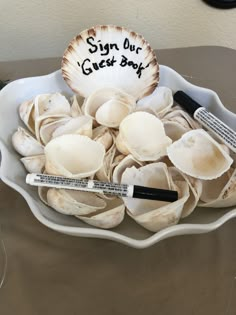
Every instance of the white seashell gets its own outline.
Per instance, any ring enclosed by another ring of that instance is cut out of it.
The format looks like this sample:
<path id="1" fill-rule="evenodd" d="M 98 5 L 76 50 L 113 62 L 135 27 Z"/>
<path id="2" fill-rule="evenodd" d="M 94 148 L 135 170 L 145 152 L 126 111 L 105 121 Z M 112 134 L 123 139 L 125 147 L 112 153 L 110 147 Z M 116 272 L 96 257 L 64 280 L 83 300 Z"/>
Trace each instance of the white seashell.
<path id="1" fill-rule="evenodd" d="M 136 104 L 135 98 L 115 88 L 104 88 L 96 91 L 87 98 L 84 104 L 84 110 L 85 114 L 90 116 L 96 120 L 100 124 L 108 127 L 115 128 L 119 127 L 120 123 L 134 108 Z"/>
<path id="2" fill-rule="evenodd" d="M 171 189 L 171 179 L 169 175 L 167 167 L 164 163 L 160 162 L 156 163 L 153 163 L 137 168 L 134 166 L 125 169 L 121 177 L 121 183 L 133 185 L 137 185 L 156 188 L 167 189 Z M 151 210 L 153 210 L 161 206 L 168 204 L 168 202 L 161 201 L 157 200 L 152 200 L 140 199 L 124 197 L 123 199 L 126 206 L 132 215 L 139 215 Z"/>
<path id="3" fill-rule="evenodd" d="M 40 198 L 41 201 L 48 206 L 49 206 L 47 199 L 47 193 L 50 188 L 42 186 L 38 186 L 38 194 Z"/>
<path id="4" fill-rule="evenodd" d="M 198 204 L 198 206 L 203 207 L 210 207 L 217 208 L 236 206 L 236 169 L 231 169 L 220 177 L 211 181 L 207 180 L 202 182 L 203 188 L 202 193 L 200 199 L 202 200 Z"/>
<path id="5" fill-rule="evenodd" d="M 103 125 L 113 128 L 119 127 L 120 122 L 129 114 L 131 110 L 127 104 L 113 100 L 109 100 L 101 106 L 98 109 L 95 116 L 96 121 L 100 124 Z"/>
<path id="6" fill-rule="evenodd" d="M 53 138 L 54 132 L 60 128 L 61 128 L 70 121 L 70 118 L 64 117 L 62 118 L 57 118 L 53 119 L 49 118 L 50 119 L 45 119 L 42 121 L 41 122 L 39 130 L 39 134 L 38 139 L 41 143 L 45 145 Z M 37 130 L 37 134 L 38 136 L 38 132 Z"/>
<path id="7" fill-rule="evenodd" d="M 84 100 L 83 96 L 77 95 L 74 94 L 71 99 L 71 109 L 70 113 L 72 117 L 77 117 L 83 115 L 82 109 L 81 108 L 83 104 Z"/>
<path id="8" fill-rule="evenodd" d="M 171 89 L 170 89 L 166 87 L 157 87 L 152 94 L 145 97 L 141 99 L 137 102 L 137 105 L 136 110 L 147 111 L 149 111 L 155 114 L 158 114 L 163 113 L 167 111 L 172 107 L 173 103 L 173 98 Z"/>
<path id="9" fill-rule="evenodd" d="M 141 98 L 152 93 L 157 85 L 159 78 L 159 68 L 154 51 L 141 35 L 135 33 L 121 27 L 109 25 L 107 26 L 98 26 L 85 30 L 73 39 L 66 50 L 63 57 L 62 64 L 62 74 L 68 85 L 77 93 L 85 97 L 91 95 L 94 91 L 102 89 L 104 87 L 117 88 L 133 96 L 137 99 Z"/>
<path id="10" fill-rule="evenodd" d="M 19 106 L 19 114 L 22 120 L 30 131 L 34 134 L 35 132 L 34 112 L 34 102 L 33 100 L 29 100 L 24 102 Z"/>
<path id="11" fill-rule="evenodd" d="M 93 130 L 93 140 L 94 140 L 104 145 L 106 151 L 111 147 L 114 142 L 114 135 L 109 128 L 108 128 L 104 126 L 100 126 L 94 129 Z"/>
<path id="12" fill-rule="evenodd" d="M 43 115 L 48 115 L 46 116 L 53 115 L 70 115 L 71 106 L 66 97 L 59 93 L 55 93 L 53 94 L 41 94 L 36 96 L 34 101 L 35 107 L 35 116 L 36 118 Z"/>
<path id="13" fill-rule="evenodd" d="M 95 194 L 90 192 L 59 189 L 50 188 L 47 193 L 47 201 L 50 206 L 57 211 L 64 214 L 69 215 L 87 215 L 96 211 L 102 209 L 106 207 L 106 203 L 104 199 L 100 198 Z"/>
<path id="14" fill-rule="evenodd" d="M 55 175 L 62 175 L 66 177 L 77 178 L 81 178 L 88 177 L 93 175 L 102 167 L 105 154 L 104 146 L 97 142 L 92 140 L 86 136 L 76 135 L 65 135 L 52 139 L 45 147 L 46 164 L 45 167 L 47 173 Z"/>
<path id="15" fill-rule="evenodd" d="M 229 155 L 222 148 L 208 133 L 201 129 L 196 129 L 188 132 L 183 135 L 180 139 L 176 141 L 170 146 L 167 149 L 168 156 L 174 165 L 176 167 L 188 175 L 201 179 L 212 179 L 216 178 L 220 176 L 229 169 L 233 161 Z"/>
<path id="16" fill-rule="evenodd" d="M 96 128 L 93 134 L 94 138 L 95 141 L 102 144 L 104 147 L 106 151 L 105 156 L 103 162 L 103 166 L 96 172 L 96 176 L 98 180 L 105 181 L 111 181 L 112 170 L 112 166 L 115 156 L 117 152 L 115 144 L 115 136 L 114 132 L 110 129 L 106 127 L 102 126 L 100 126 Z"/>
<path id="17" fill-rule="evenodd" d="M 186 132 L 192 129 L 185 118 L 180 116 L 177 116 L 173 117 L 173 119 L 170 119 L 162 118 L 163 123 L 168 122 L 175 123 L 177 124 L 186 130 Z"/>
<path id="18" fill-rule="evenodd" d="M 66 123 L 56 128 L 52 135 L 52 138 L 55 138 L 62 135 L 67 134 L 78 134 L 90 137 L 91 139 L 92 135 L 92 125 L 93 121 L 92 118 L 84 115 L 80 115 L 82 116 L 75 117 L 70 119 L 66 121 Z"/>
<path id="19" fill-rule="evenodd" d="M 178 106 L 173 106 L 168 112 L 160 113 L 160 114 L 159 118 L 166 121 L 174 121 L 178 123 L 187 129 L 197 129 L 201 128 L 201 126 L 199 122 L 198 122 L 194 119 L 185 111 Z"/>
<path id="20" fill-rule="evenodd" d="M 19 127 L 17 131 L 13 134 L 12 138 L 12 142 L 13 146 L 17 152 L 23 156 L 26 156 L 39 155 L 44 153 L 44 147 L 32 136 L 23 128 Z"/>
<path id="21" fill-rule="evenodd" d="M 123 138 L 121 133 L 119 133 L 115 140 L 116 146 L 118 151 L 124 155 L 129 155 L 130 153 L 129 149 L 128 149 L 124 139 Z"/>
<path id="22" fill-rule="evenodd" d="M 111 179 L 113 182 L 112 176 L 113 178 L 113 172 L 114 170 L 117 166 L 126 156 L 122 154 L 120 154 L 116 149 L 116 153 L 111 165 L 110 170 L 111 168 Z"/>
<path id="23" fill-rule="evenodd" d="M 34 156 L 30 156 L 22 158 L 21 157 L 21 161 L 24 165 L 26 169 L 29 173 L 42 173 L 44 169 L 45 165 L 45 156 L 43 155 L 36 155 Z"/>
<path id="24" fill-rule="evenodd" d="M 177 224 L 180 218 L 185 203 L 189 196 L 189 188 L 187 182 L 179 181 L 173 182 L 169 174 L 167 167 L 164 163 L 158 162 L 160 163 L 152 163 L 137 169 L 134 167 L 125 170 L 122 176 L 122 183 L 138 185 L 157 188 L 178 190 L 179 197 L 177 201 L 171 203 L 155 200 L 146 200 L 131 198 L 123 198 L 126 206 L 128 208 L 127 213 L 132 218 L 139 224 L 151 231 L 156 232 L 171 225 Z"/>
<path id="25" fill-rule="evenodd" d="M 175 225 L 179 222 L 183 208 L 184 204 L 189 196 L 189 189 L 187 183 L 182 181 L 180 182 L 176 182 L 176 189 L 179 193 L 179 199 L 176 201 L 168 204 L 149 212 L 137 216 L 133 216 L 128 210 L 128 215 L 132 217 L 136 222 L 145 228 L 153 232 L 156 232 L 169 226 Z"/>
<path id="26" fill-rule="evenodd" d="M 37 140 L 41 143 L 43 143 L 41 138 L 41 134 L 40 131 L 43 125 L 49 125 L 50 133 L 49 139 L 50 137 L 51 139 L 52 133 L 58 126 L 59 126 L 67 122 L 70 117 L 66 115 L 62 114 L 61 115 L 57 114 L 53 115 L 49 114 L 50 115 L 44 115 L 40 116 L 35 119 L 35 135 Z M 47 132 L 44 132 L 44 137 L 45 135 L 47 139 Z M 48 124 L 52 124 L 51 126 Z M 46 139 L 45 140 L 47 143 Z"/>
<path id="27" fill-rule="evenodd" d="M 141 161 L 154 161 L 165 155 L 166 155 L 166 149 L 172 142 L 170 138 L 166 136 L 163 124 L 160 119 L 149 113 L 139 111 L 141 112 L 136 112 L 129 115 L 121 122 L 119 131 L 119 135 L 116 141 L 118 150 L 121 150 L 122 146 L 128 150 L 135 158 Z M 125 150 L 120 152 L 125 154 Z"/>
<path id="28" fill-rule="evenodd" d="M 227 152 L 228 155 L 229 153 L 230 155 L 231 151 L 227 145 L 220 143 L 220 147 L 221 146 L 223 150 Z M 214 136 L 213 135 L 213 137 L 214 137 Z"/>
<path id="29" fill-rule="evenodd" d="M 184 205 L 183 210 L 182 208 L 181 218 L 187 217 L 189 215 L 193 212 L 196 207 L 202 192 L 202 181 L 196 178 L 191 177 L 183 173 L 174 167 L 167 168 L 171 176 L 174 183 L 177 182 L 183 181 L 187 182 L 187 183 L 189 187 L 189 196 Z"/>
<path id="30" fill-rule="evenodd" d="M 181 138 L 183 134 L 191 130 L 189 127 L 186 127 L 176 121 L 167 121 L 163 120 L 163 123 L 166 135 L 174 141 L 175 141 Z"/>
<path id="31" fill-rule="evenodd" d="M 121 182 L 121 178 L 123 173 L 127 168 L 131 168 L 133 166 L 137 168 L 143 166 L 143 163 L 137 160 L 130 154 L 129 154 L 120 161 L 118 165 L 114 168 L 113 175 L 113 182 L 115 183 L 119 183 Z"/>
<path id="32" fill-rule="evenodd" d="M 105 153 L 105 157 L 103 161 L 103 166 L 96 172 L 96 176 L 98 180 L 102 181 L 106 181 L 110 182 L 111 180 L 112 172 L 111 174 L 112 169 L 111 166 L 113 162 L 116 152 L 116 148 L 114 143 L 111 148 Z"/>
<path id="33" fill-rule="evenodd" d="M 117 154 L 119 155 L 116 155 L 113 162 L 114 162 L 114 164 L 118 165 L 126 156 L 122 154 Z"/>
<path id="34" fill-rule="evenodd" d="M 76 217 L 88 224 L 101 228 L 108 229 L 113 228 L 117 226 L 123 221 L 125 214 L 125 207 L 123 202 L 120 198 L 116 198 L 110 201 L 107 200 L 108 204 L 106 208 L 99 211 L 94 214 L 93 213 L 88 216 L 77 216 L 76 214 Z"/>

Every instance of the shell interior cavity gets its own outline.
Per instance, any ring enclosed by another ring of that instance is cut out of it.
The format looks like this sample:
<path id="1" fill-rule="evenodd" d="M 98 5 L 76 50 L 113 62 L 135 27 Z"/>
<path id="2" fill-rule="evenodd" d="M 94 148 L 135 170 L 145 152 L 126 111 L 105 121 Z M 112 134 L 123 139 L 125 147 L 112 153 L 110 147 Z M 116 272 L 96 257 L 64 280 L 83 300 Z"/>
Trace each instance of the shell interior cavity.
<path id="1" fill-rule="evenodd" d="M 81 178 L 88 177 L 95 174 L 98 170 L 102 167 L 105 154 L 105 149 L 103 145 L 93 140 L 86 136 L 72 134 L 68 134 L 52 139 L 45 147 L 45 153 L 46 161 L 45 168 L 47 173 L 55 175 L 62 175 L 67 177 L 76 178 Z"/>
<path id="2" fill-rule="evenodd" d="M 202 181 L 203 188 L 202 193 L 200 198 L 201 200 L 197 206 L 204 207 L 213 207 L 213 208 L 234 206 L 236 203 L 236 169 L 231 169 L 220 177 L 210 181 Z"/>
<path id="3" fill-rule="evenodd" d="M 119 127 L 120 123 L 123 119 L 125 117 L 133 110 L 136 104 L 135 98 L 120 90 L 113 88 L 105 88 L 98 90 L 91 94 L 87 99 L 84 104 L 84 110 L 85 114 L 90 116 L 97 121 L 101 125 L 113 128 Z"/>
<path id="4" fill-rule="evenodd" d="M 157 87 L 152 94 L 147 96 L 143 98 L 137 102 L 137 110 L 144 110 L 144 109 L 153 113 L 158 114 L 163 113 L 170 109 L 173 104 L 173 98 L 171 89 L 170 89 L 166 87 Z"/>
<path id="5" fill-rule="evenodd" d="M 184 205 L 183 210 L 182 208 L 181 218 L 187 217 L 187 216 L 191 214 L 194 210 L 199 200 L 200 196 L 202 192 L 202 181 L 199 179 L 191 177 L 183 173 L 176 168 L 174 167 L 169 167 L 169 172 L 172 178 L 173 182 L 186 182 L 189 188 L 189 196 Z"/>
<path id="6" fill-rule="evenodd" d="M 196 129 L 190 131 L 186 133 L 178 140 L 172 143 L 167 149 L 168 156 L 174 165 L 183 172 L 191 176 L 201 179 L 212 179 L 216 178 L 220 176 L 229 169 L 231 164 L 233 163 L 233 159 L 229 155 L 222 147 L 219 143 L 214 140 L 207 132 L 201 129 Z"/>
<path id="7" fill-rule="evenodd" d="M 178 223 L 185 203 L 189 197 L 189 188 L 187 182 L 179 181 L 173 181 L 165 163 L 160 162 L 156 163 L 152 163 L 137 169 L 136 167 L 127 168 L 122 175 L 121 183 L 125 183 L 130 184 L 131 182 L 137 185 L 166 189 L 177 189 L 180 198 L 176 201 L 171 203 L 155 200 L 144 200 L 132 198 L 123 198 L 125 204 L 128 210 L 127 211 L 128 215 L 132 218 L 139 224 L 151 231 L 155 232 L 161 229 L 169 226 Z"/>
<path id="8" fill-rule="evenodd" d="M 116 198 L 111 200 L 106 200 L 107 204 L 106 208 L 97 211 L 88 215 L 84 216 L 78 215 L 80 216 L 75 216 L 77 217 L 81 220 L 91 225 L 101 228 L 108 229 L 113 228 L 120 224 L 123 220 L 125 215 L 125 206 L 123 202 L 120 198 Z"/>
<path id="9" fill-rule="evenodd" d="M 24 102 L 19 106 L 19 114 L 22 120 L 25 124 L 29 130 L 30 131 L 34 134 L 35 123 L 34 120 L 34 102 L 33 100 L 29 100 Z"/>
<path id="10" fill-rule="evenodd" d="M 113 182 L 118 183 L 122 182 L 121 181 L 121 179 L 123 172 L 128 168 L 132 168 L 130 167 L 134 166 L 138 168 L 138 167 L 143 166 L 143 163 L 137 160 L 130 154 L 129 154 L 118 163 L 114 169 L 113 174 Z"/>
<path id="11" fill-rule="evenodd" d="M 92 121 L 91 117 L 83 115 L 76 117 L 70 119 L 60 126 L 53 132 L 52 137 L 53 138 L 66 134 L 78 134 L 87 136 L 91 138 L 92 136 Z"/>
<path id="12" fill-rule="evenodd" d="M 165 155 L 167 146 L 171 144 L 171 139 L 166 136 L 164 128 L 162 121 L 153 115 L 149 113 L 140 111 L 131 114 L 122 120 L 119 130 L 119 135 L 117 138 L 117 147 L 123 154 L 127 154 L 127 151 L 133 155 L 137 160 L 144 161 L 154 161 Z"/>
<path id="13" fill-rule="evenodd" d="M 41 94 L 37 96 L 36 97 L 34 101 L 35 105 L 35 113 L 36 117 L 38 116 L 52 114 L 56 113 L 59 114 L 65 114 L 69 115 L 70 113 L 70 108 L 71 110 L 70 104 L 66 97 L 59 93 L 56 93 L 52 94 Z"/>
<path id="14" fill-rule="evenodd" d="M 64 54 L 62 62 L 62 74 L 65 80 L 72 90 L 81 95 L 87 97 L 95 91 L 105 87 L 117 88 L 131 95 L 137 99 L 141 98 L 152 93 L 157 85 L 159 80 L 159 66 L 154 52 L 147 41 L 140 35 L 134 32 L 121 27 L 109 25 L 98 26 L 85 30 L 75 37 L 70 43 Z"/>
<path id="15" fill-rule="evenodd" d="M 44 149 L 42 145 L 32 136 L 31 136 L 29 132 L 23 128 L 19 127 L 17 131 L 13 134 L 12 139 L 12 143 L 16 151 L 23 156 L 29 156 L 42 154 L 44 153 Z"/>
<path id="16" fill-rule="evenodd" d="M 102 209 L 106 207 L 106 202 L 95 194 L 90 192 L 82 191 L 77 191 L 62 189 L 58 189 L 50 188 L 47 193 L 47 200 L 48 204 L 59 212 L 68 215 L 87 215 L 96 211 Z"/>
<path id="17" fill-rule="evenodd" d="M 45 156 L 43 155 L 36 155 L 34 156 L 30 156 L 22 158 L 21 157 L 21 162 L 22 162 L 26 169 L 29 173 L 42 173 L 44 169 L 45 165 Z"/>
<path id="18" fill-rule="evenodd" d="M 122 175 L 121 179 L 121 183 L 128 184 L 138 185 L 143 186 L 164 189 L 171 189 L 170 185 L 170 181 L 168 171 L 166 165 L 160 162 L 158 163 L 154 163 L 138 168 L 134 166 L 126 168 Z M 129 198 L 125 197 L 123 199 L 128 210 L 134 215 L 139 215 L 158 208 L 168 203 L 164 201 L 152 200 Z"/>
<path id="19" fill-rule="evenodd" d="M 103 89 L 96 91 L 90 95 L 87 99 L 84 104 L 84 109 L 85 115 L 88 115 L 95 119 L 101 125 L 113 128 L 119 127 L 121 122 L 134 108 L 136 104 L 134 97 L 117 89 L 113 88 L 103 88 Z"/>

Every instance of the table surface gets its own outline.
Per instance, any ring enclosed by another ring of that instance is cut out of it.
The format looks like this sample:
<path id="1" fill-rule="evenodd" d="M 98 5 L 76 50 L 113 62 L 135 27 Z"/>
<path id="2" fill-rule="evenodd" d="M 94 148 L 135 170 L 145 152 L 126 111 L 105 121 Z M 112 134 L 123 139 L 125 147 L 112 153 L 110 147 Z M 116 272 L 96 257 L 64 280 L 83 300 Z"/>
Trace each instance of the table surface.
<path id="1" fill-rule="evenodd" d="M 0 290 L 0 315 L 66 314 L 95 315 L 117 315 L 121 314 L 150 315 L 154 314 L 169 315 L 175 314 L 188 315 L 236 315 L 236 220 L 232 220 L 215 231 L 208 234 L 176 237 L 165 240 L 145 250 L 138 250 L 107 240 L 81 238 L 63 235 L 48 229 L 36 220 L 23 198 L 17 192 L 0 182 L 0 232 L 7 254 L 7 271 L 5 280 Z M 157 51 L 159 63 L 172 67 L 189 81 L 198 85 L 210 88 L 216 91 L 227 108 L 236 113 L 236 88 L 235 84 L 236 62 L 236 50 L 220 47 L 194 47 L 162 50 Z M 0 79 L 10 79 L 47 74 L 60 68 L 61 57 L 48 59 L 7 62 L 0 62 Z M 0 252 L 0 274 L 5 263 Z"/>

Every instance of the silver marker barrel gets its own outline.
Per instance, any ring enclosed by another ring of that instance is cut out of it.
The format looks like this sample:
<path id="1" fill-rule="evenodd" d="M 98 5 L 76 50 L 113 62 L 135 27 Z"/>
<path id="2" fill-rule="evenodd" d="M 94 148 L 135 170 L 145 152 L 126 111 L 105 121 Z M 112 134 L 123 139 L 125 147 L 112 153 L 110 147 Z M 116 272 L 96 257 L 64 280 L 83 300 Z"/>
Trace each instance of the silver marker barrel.
<path id="1" fill-rule="evenodd" d="M 124 197 L 138 198 L 142 199 L 159 200 L 163 201 L 172 202 L 178 200 L 178 195 L 177 191 L 146 187 L 134 185 L 120 184 L 107 182 L 103 182 L 95 180 L 79 179 L 68 178 L 60 176 L 49 175 L 45 174 L 28 174 L 26 177 L 26 183 L 35 186 L 40 186 L 52 188 L 63 189 L 67 189 L 99 193 L 108 194 Z"/>

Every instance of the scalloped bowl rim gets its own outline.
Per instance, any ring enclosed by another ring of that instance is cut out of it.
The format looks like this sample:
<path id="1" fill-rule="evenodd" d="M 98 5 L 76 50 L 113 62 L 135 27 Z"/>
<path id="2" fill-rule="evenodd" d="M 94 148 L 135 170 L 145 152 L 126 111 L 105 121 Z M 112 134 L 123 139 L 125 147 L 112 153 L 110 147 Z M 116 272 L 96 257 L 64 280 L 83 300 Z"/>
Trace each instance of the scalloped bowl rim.
<path id="1" fill-rule="evenodd" d="M 26 201 L 37 220 L 49 228 L 58 232 L 70 235 L 84 237 L 89 237 L 113 240 L 135 248 L 146 248 L 164 239 L 175 236 L 191 234 L 198 234 L 210 232 L 218 228 L 226 222 L 235 217 L 236 217 L 236 208 L 228 212 L 213 222 L 204 224 L 182 223 L 169 227 L 155 233 L 148 238 L 139 240 L 119 233 L 114 231 L 87 227 L 74 227 L 57 224 L 44 217 L 28 192 L 19 185 L 12 181 L 7 176 L 7 171 L 8 167 L 7 162 L 7 157 L 9 153 L 6 146 L 0 138 L 0 149 L 2 157 L 0 173 L 0 176 L 3 182 L 21 194 Z M 164 65 L 160 65 L 160 78 L 170 75 L 177 80 L 181 86 L 183 90 L 187 91 L 190 95 L 194 96 L 198 95 L 198 93 L 210 96 L 226 118 L 226 120 L 232 119 L 236 121 L 236 115 L 224 107 L 216 93 L 212 90 L 197 86 L 190 83 L 174 70 Z M 47 80 L 54 79 L 61 75 L 61 71 L 58 70 L 50 74 L 41 76 L 25 78 L 13 81 L 3 88 L 0 92 L 0 99 L 3 93 L 6 93 L 17 85 L 24 85 L 27 81 L 37 79 Z M 162 81 L 160 81 L 160 85 L 162 85 Z"/>

